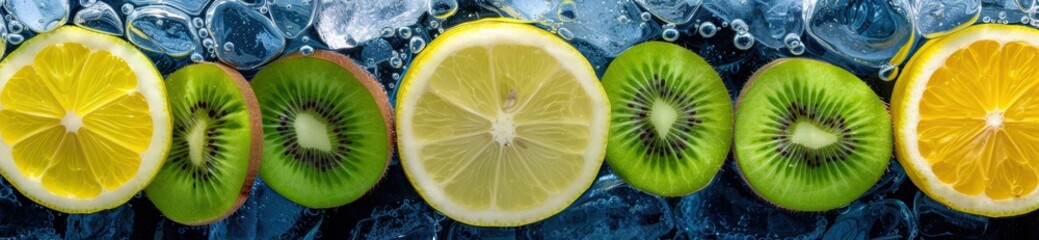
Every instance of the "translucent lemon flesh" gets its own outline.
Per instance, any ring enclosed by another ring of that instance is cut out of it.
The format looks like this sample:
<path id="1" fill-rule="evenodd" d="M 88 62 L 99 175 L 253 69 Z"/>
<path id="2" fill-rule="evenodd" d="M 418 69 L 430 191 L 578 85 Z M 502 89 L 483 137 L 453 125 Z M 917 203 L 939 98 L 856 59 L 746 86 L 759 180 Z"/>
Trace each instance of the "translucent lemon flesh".
<path id="1" fill-rule="evenodd" d="M 484 21 L 460 27 L 444 36 L 466 44 L 434 44 L 422 55 L 404 83 L 398 110 L 398 129 L 403 162 L 412 182 L 431 205 L 453 218 L 474 225 L 497 226 L 522 225 L 548 217 L 564 208 L 587 188 L 602 162 L 606 127 L 608 122 L 606 98 L 584 59 L 571 49 L 554 53 L 539 43 L 566 44 L 527 25 Z M 522 37 L 491 36 L 508 32 Z"/>
<path id="2" fill-rule="evenodd" d="M 159 78 L 148 60 L 132 67 L 125 56 L 112 55 L 113 50 L 123 54 L 130 54 L 117 46 L 99 49 L 86 46 L 98 44 L 98 39 L 88 43 L 75 42 L 76 37 L 63 38 L 59 35 L 88 34 L 79 29 L 64 28 L 59 31 L 44 36 L 38 41 L 30 42 L 14 53 L 0 67 L 0 75 L 10 75 L 0 89 L 0 131 L 2 145 L 10 151 L 0 156 L 0 166 L 5 177 L 30 198 L 48 207 L 67 212 L 90 212 L 120 204 L 141 189 L 154 174 L 161 159 L 144 159 L 164 154 L 168 144 L 168 118 L 161 83 L 155 80 L 156 86 L 140 86 L 139 79 L 152 80 Z M 156 74 L 138 77 L 138 70 L 149 70 L 140 72 Z M 32 56 L 26 56 L 23 51 L 38 51 Z M 45 44 L 50 41 L 60 41 L 67 39 L 73 41 Z"/>

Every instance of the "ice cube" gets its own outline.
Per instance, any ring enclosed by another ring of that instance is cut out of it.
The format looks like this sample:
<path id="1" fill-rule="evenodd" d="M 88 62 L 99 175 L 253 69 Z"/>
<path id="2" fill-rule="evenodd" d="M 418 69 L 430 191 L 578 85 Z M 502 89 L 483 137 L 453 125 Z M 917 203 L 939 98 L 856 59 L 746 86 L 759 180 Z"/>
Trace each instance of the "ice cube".
<path id="1" fill-rule="evenodd" d="M 500 16 L 529 21 L 536 21 L 542 19 L 550 18 L 550 11 L 560 4 L 562 0 L 547 0 L 541 1 L 519 0 L 477 0 L 477 3 L 484 8 L 497 12 Z"/>
<path id="2" fill-rule="evenodd" d="M 842 0 L 827 1 L 809 0 L 805 4 L 806 29 L 810 36 L 829 51 L 856 63 L 878 68 L 888 63 L 899 64 L 904 61 L 908 54 L 903 54 L 912 47 L 916 32 L 913 27 L 909 15 L 912 9 L 906 0 L 876 1 L 864 1 Z"/>
<path id="3" fill-rule="evenodd" d="M 196 50 L 198 42 L 198 38 L 193 27 L 190 22 L 190 16 L 178 9 L 163 5 L 155 5 L 136 8 L 126 17 L 126 33 L 129 40 L 139 47 L 146 50 L 164 53 L 171 56 L 184 56 Z"/>
<path id="4" fill-rule="evenodd" d="M 697 12 L 703 0 L 636 0 L 641 6 L 658 18 L 666 22 L 678 25 L 684 24 L 690 21 Z"/>
<path id="5" fill-rule="evenodd" d="M 822 239 L 913 239 L 917 234 L 917 223 L 915 217 L 901 200 L 894 199 L 887 199 L 874 202 L 852 204 L 847 212 L 840 215 L 825 234 Z"/>
<path id="6" fill-rule="evenodd" d="M 269 13 L 271 18 L 275 24 L 283 33 L 287 38 L 295 38 L 299 36 L 312 25 L 318 5 L 318 0 L 279 0 L 268 3 Z"/>
<path id="7" fill-rule="evenodd" d="M 719 1 L 706 1 L 702 6 L 727 23 L 732 21 L 732 27 L 735 32 L 740 25 L 735 22 L 743 22 L 748 34 L 736 34 L 746 40 L 749 35 L 754 41 L 770 48 L 780 48 L 786 46 L 784 39 L 788 34 L 800 35 L 804 29 L 804 24 L 802 16 L 803 1 L 799 0 L 723 0 Z"/>
<path id="8" fill-rule="evenodd" d="M 421 202 L 413 202 L 409 200 L 404 200 L 400 205 L 389 205 L 377 207 L 372 213 L 370 217 L 359 221 L 350 232 L 351 239 L 388 239 L 392 238 L 403 239 L 435 239 L 440 228 L 436 215 L 430 207 Z"/>
<path id="9" fill-rule="evenodd" d="M 631 188 L 613 174 L 605 174 L 599 178 L 586 194 L 561 213 L 525 228 L 525 235 L 532 239 L 616 238 L 627 239 L 654 239 L 659 238 L 670 232 L 674 227 L 670 206 L 661 198 Z"/>
<path id="10" fill-rule="evenodd" d="M 140 6 L 149 5 L 168 5 L 191 14 L 192 15 L 197 15 L 201 13 L 203 9 L 211 0 L 129 0 L 133 3 Z"/>
<path id="11" fill-rule="evenodd" d="M 15 193 L 14 188 L 0 177 L 0 239 L 23 239 L 27 238 L 56 239 L 60 238 L 56 233 L 53 222 L 56 214 L 60 214 L 30 201 L 24 197 L 20 197 Z"/>
<path id="12" fill-rule="evenodd" d="M 7 12 L 17 18 L 27 28 L 35 32 L 47 32 L 67 23 L 70 12 L 70 6 L 68 0 L 8 0 L 3 4 Z"/>
<path id="13" fill-rule="evenodd" d="M 103 2 L 98 2 L 79 10 L 75 15 L 73 21 L 75 25 L 91 30 L 99 32 L 118 36 L 122 36 L 124 32 L 124 26 L 116 11 L 109 5 Z"/>
<path id="14" fill-rule="evenodd" d="M 992 237 L 993 233 L 988 231 L 989 227 L 989 218 L 981 216 L 960 212 L 952 209 L 930 198 L 923 193 L 918 191 L 915 197 L 913 205 L 913 212 L 919 223 L 919 233 L 922 237 L 933 238 L 941 237 L 964 238 L 983 238 L 987 236 Z"/>
<path id="15" fill-rule="evenodd" d="M 427 0 L 419 0 L 386 1 L 381 0 L 322 0 L 315 27 L 323 41 L 332 49 L 347 49 L 356 47 L 368 41 L 379 37 L 383 29 L 395 29 L 412 25 L 427 11 Z"/>
<path id="16" fill-rule="evenodd" d="M 129 206 L 125 204 L 116 208 L 102 211 L 90 214 L 71 214 L 66 220 L 66 234 L 65 239 L 129 239 L 133 232 L 135 214 L 133 209 Z"/>
<path id="17" fill-rule="evenodd" d="M 913 16 L 915 25 L 918 32 L 926 38 L 933 38 L 945 35 L 968 26 L 978 19 L 981 12 L 981 0 L 912 0 L 912 5 L 915 11 Z"/>
<path id="18" fill-rule="evenodd" d="M 681 229 L 693 239 L 709 238 L 732 239 L 757 239 L 766 238 L 779 239 L 783 238 L 814 239 L 821 237 L 827 225 L 826 217 L 821 214 L 793 212 L 777 208 L 761 200 L 756 196 L 744 185 L 731 161 L 724 168 L 707 188 L 691 195 L 683 197 L 676 208 L 676 221 Z"/>
<path id="19" fill-rule="evenodd" d="M 240 70 L 250 70 L 260 66 L 278 56 L 285 49 L 286 41 L 284 37 L 271 20 L 258 12 L 235 0 L 220 0 L 213 3 L 206 12 L 206 25 L 214 39 L 216 56 L 223 62 Z"/>

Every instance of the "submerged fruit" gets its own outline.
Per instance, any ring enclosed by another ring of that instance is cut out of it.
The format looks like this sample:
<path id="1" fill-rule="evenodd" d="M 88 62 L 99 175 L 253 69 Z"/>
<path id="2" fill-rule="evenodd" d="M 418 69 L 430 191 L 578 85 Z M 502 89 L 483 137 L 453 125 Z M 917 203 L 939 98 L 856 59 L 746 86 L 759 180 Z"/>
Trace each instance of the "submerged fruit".
<path id="1" fill-rule="evenodd" d="M 988 216 L 1007 216 L 1023 214 L 1039 208 L 1039 143 L 1036 137 L 1039 131 L 1039 61 L 1039 31 L 1028 27 L 993 24 L 984 24 L 970 27 L 924 45 L 907 65 L 893 92 L 892 106 L 899 159 L 911 180 L 930 197 L 957 210 Z"/>
<path id="2" fill-rule="evenodd" d="M 611 103 L 612 117 L 606 159 L 614 171 L 627 182 L 638 189 L 654 194 L 666 196 L 679 196 L 689 194 L 705 187 L 715 176 L 728 154 L 731 140 L 732 122 L 732 107 L 730 97 L 720 77 L 707 62 L 697 55 L 679 46 L 661 42 L 647 42 L 633 47 L 620 54 L 610 65 L 605 74 L 602 83 Z"/>
<path id="3" fill-rule="evenodd" d="M 296 203 L 311 208 L 329 208 L 343 205 L 355 200 L 371 189 L 382 177 L 392 155 L 392 122 L 387 96 L 378 83 L 365 71 L 343 55 L 328 51 L 318 51 L 308 56 L 294 55 L 268 65 L 253 78 L 252 86 L 259 99 L 264 128 L 264 153 L 260 173 L 265 182 L 275 191 Z"/>
<path id="4" fill-rule="evenodd" d="M 882 101 L 870 88 L 854 75 L 833 65 L 813 60 L 801 59 L 781 59 L 764 66 L 754 74 L 744 88 L 737 103 L 734 136 L 734 152 L 741 175 L 759 196 L 783 208 L 802 211 L 821 211 L 833 209 L 846 205 L 860 196 L 876 183 L 883 174 L 890 160 L 892 139 L 890 119 Z"/>
<path id="5" fill-rule="evenodd" d="M 402 83 L 398 96 L 397 127 L 402 166 L 413 186 L 430 205 L 451 218 L 467 224 L 483 226 L 517 226 L 539 221 L 563 210 L 588 188 L 602 164 L 609 121 L 609 102 L 591 67 L 583 56 L 568 44 L 545 31 L 529 25 L 496 19 L 463 24 L 449 30 L 432 42 L 415 60 Z"/>
<path id="6" fill-rule="evenodd" d="M 49 208 L 68 213 L 87 213 L 115 207 L 127 201 L 149 183 L 163 163 L 170 145 L 171 120 L 162 78 L 147 57 L 130 44 L 111 36 L 73 27 L 64 27 L 48 33 L 43 33 L 25 42 L 0 64 L 0 150 L 0 173 L 21 192 L 34 201 Z"/>
<path id="7" fill-rule="evenodd" d="M 204 63 L 184 67 L 169 75 L 166 81 L 174 122 L 172 146 L 166 163 L 145 191 L 149 198 L 166 217 L 176 222 L 191 225 L 207 224 L 224 218 L 235 212 L 248 196 L 260 165 L 263 134 L 260 121 L 260 112 L 256 98 L 248 84 L 237 71 L 218 64 Z"/>

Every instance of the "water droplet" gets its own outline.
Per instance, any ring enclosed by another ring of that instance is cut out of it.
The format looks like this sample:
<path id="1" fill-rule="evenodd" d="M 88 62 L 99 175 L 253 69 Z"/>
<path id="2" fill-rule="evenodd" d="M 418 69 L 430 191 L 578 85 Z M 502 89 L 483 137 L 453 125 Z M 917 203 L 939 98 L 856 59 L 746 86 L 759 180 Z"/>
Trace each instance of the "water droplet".
<path id="1" fill-rule="evenodd" d="M 389 59 L 389 63 L 391 67 L 396 68 L 401 68 L 403 65 L 403 60 L 396 56 L 394 56 Z"/>
<path id="2" fill-rule="evenodd" d="M 397 33 L 400 37 L 402 39 L 407 39 L 411 37 L 412 33 L 411 29 L 407 27 L 400 27 L 402 28 L 398 28 Z"/>
<path id="3" fill-rule="evenodd" d="M 225 42 L 227 43 L 223 44 L 223 50 L 227 52 L 231 52 L 234 51 L 235 46 L 234 45 L 232 42 Z"/>
<path id="4" fill-rule="evenodd" d="M 309 56 L 314 53 L 314 48 L 308 45 L 304 45 L 300 48 L 299 52 L 304 56 Z"/>
<path id="5" fill-rule="evenodd" d="M 431 0 L 429 3 L 429 7 L 428 11 L 431 16 L 438 19 L 445 19 L 453 15 L 457 12 L 458 8 L 458 4 L 456 0 Z"/>
<path id="6" fill-rule="evenodd" d="M 8 43 L 16 45 L 21 43 L 24 41 L 24 37 L 20 34 L 9 34 L 7 37 Z"/>
<path id="7" fill-rule="evenodd" d="M 748 33 L 741 33 L 743 34 L 738 34 L 733 38 L 733 42 L 736 48 L 742 50 L 748 50 L 754 45 L 755 41 L 754 37 Z"/>
<path id="8" fill-rule="evenodd" d="M 8 28 L 10 33 L 17 34 L 21 33 L 24 29 L 24 26 L 18 21 L 11 21 L 9 22 L 8 23 Z"/>
<path id="9" fill-rule="evenodd" d="M 196 63 L 204 61 L 204 57 L 201 54 L 197 53 L 192 53 L 190 56 L 191 61 Z"/>
<path id="10" fill-rule="evenodd" d="M 426 44 L 425 40 L 420 37 L 416 36 L 415 36 L 410 39 L 409 45 L 409 49 L 410 49 L 412 53 L 417 53 L 423 50 Z"/>
<path id="11" fill-rule="evenodd" d="M 648 12 L 642 12 L 640 15 L 640 19 L 641 17 L 642 21 L 647 22 L 651 20 L 651 14 Z"/>
<path id="12" fill-rule="evenodd" d="M 705 22 L 698 27 L 698 32 L 702 37 L 707 38 L 713 37 L 717 32 L 717 27 L 711 22 Z"/>
<path id="13" fill-rule="evenodd" d="M 131 13 L 134 9 L 134 7 L 133 5 L 129 3 L 126 3 L 122 5 L 121 8 L 122 13 L 127 15 Z"/>
<path id="14" fill-rule="evenodd" d="M 572 40 L 573 38 L 573 34 L 569 29 L 565 28 L 559 28 L 557 31 L 559 36 L 565 40 Z"/>
<path id="15" fill-rule="evenodd" d="M 670 42 L 677 40 L 680 34 L 679 33 L 675 28 L 667 28 L 663 30 L 662 34 L 662 38 L 667 41 Z"/>
<path id="16" fill-rule="evenodd" d="M 880 79 L 886 81 L 890 81 L 897 77 L 898 72 L 898 68 L 894 65 L 889 63 L 882 66 L 881 67 L 878 73 Z"/>
<path id="17" fill-rule="evenodd" d="M 731 26 L 733 30 L 737 32 L 737 34 L 744 34 L 748 32 L 749 28 L 745 22 L 741 19 L 735 19 L 734 21 L 733 19 Z"/>
<path id="18" fill-rule="evenodd" d="M 565 22 L 573 22 L 578 18 L 578 14 L 576 4 L 572 1 L 564 1 L 559 5 L 559 9 L 557 13 L 557 17 L 560 21 Z"/>

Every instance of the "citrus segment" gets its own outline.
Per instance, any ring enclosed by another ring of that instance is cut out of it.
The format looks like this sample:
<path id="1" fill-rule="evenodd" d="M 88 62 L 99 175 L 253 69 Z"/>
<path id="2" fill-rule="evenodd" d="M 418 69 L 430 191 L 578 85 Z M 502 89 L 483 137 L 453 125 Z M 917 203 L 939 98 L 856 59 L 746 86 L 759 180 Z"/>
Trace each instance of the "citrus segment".
<path id="1" fill-rule="evenodd" d="M 114 207 L 126 201 L 143 188 L 154 175 L 161 163 L 169 146 L 169 125 L 168 110 L 161 78 L 148 59 L 130 45 L 118 39 L 73 27 L 66 27 L 33 38 L 11 54 L 0 66 L 0 150 L 0 173 L 20 191 L 38 203 L 56 210 L 73 213 L 92 212 Z"/>
<path id="2" fill-rule="evenodd" d="M 576 199 L 591 183 L 603 160 L 606 129 L 608 125 L 608 101 L 587 61 L 572 47 L 548 33 L 528 25 L 498 20 L 485 20 L 461 25 L 446 32 L 419 55 L 403 81 L 398 98 L 398 138 L 403 166 L 411 182 L 428 203 L 450 217 L 468 224 L 486 226 L 513 226 L 531 223 L 548 217 L 560 211 Z"/>
<path id="3" fill-rule="evenodd" d="M 926 44 L 907 66 L 906 71 L 898 82 L 893 99 L 897 143 L 902 163 L 906 166 L 913 181 L 932 197 L 958 210 L 990 216 L 1004 216 L 1021 214 L 1039 208 L 1039 158 L 1039 138 L 1033 137 L 1039 134 L 1039 88 L 1039 31 L 1024 27 L 993 25 L 978 25 Z"/>

